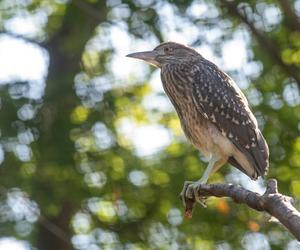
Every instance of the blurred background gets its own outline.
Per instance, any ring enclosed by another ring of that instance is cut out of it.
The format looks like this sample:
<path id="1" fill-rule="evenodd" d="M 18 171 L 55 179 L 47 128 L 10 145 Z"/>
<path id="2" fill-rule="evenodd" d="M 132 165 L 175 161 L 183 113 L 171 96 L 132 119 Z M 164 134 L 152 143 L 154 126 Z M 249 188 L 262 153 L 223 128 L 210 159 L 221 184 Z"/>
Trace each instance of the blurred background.
<path id="1" fill-rule="evenodd" d="M 37 249 L 41 250 L 158 249 L 215 249 L 219 250 L 242 249 L 300 249 L 299 245 L 280 224 L 268 222 L 269 218 L 264 214 L 256 212 L 243 205 L 234 204 L 231 200 L 210 198 L 207 209 L 198 206 L 191 221 L 183 218 L 183 208 L 178 196 L 185 180 L 197 180 L 202 174 L 206 165 L 199 154 L 186 140 L 172 106 L 163 91 L 158 70 L 142 62 L 124 57 L 127 53 L 152 49 L 161 42 L 170 40 L 187 44 L 195 48 L 203 55 L 231 75 L 246 94 L 271 150 L 271 164 L 268 178 L 277 178 L 281 192 L 294 197 L 300 209 L 300 0 L 261 0 L 257 1 L 203 0 L 122 0 L 0 0 L 0 249 L 19 250 Z M 266 184 L 262 181 L 255 182 L 231 167 L 227 166 L 211 177 L 210 182 L 229 182 L 242 185 L 250 190 L 262 193 Z"/>

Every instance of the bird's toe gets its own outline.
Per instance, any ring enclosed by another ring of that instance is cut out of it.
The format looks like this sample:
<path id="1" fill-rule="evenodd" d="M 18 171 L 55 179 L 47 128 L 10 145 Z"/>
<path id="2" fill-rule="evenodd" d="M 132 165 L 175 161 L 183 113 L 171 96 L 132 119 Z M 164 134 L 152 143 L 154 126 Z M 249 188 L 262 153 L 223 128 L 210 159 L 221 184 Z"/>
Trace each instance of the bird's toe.
<path id="1" fill-rule="evenodd" d="M 188 191 L 189 186 L 194 182 L 190 181 L 185 181 L 184 184 L 183 188 L 180 194 L 180 197 L 182 201 L 184 206 L 186 205 L 186 198 L 189 198 L 189 196 L 187 196 L 187 193 L 191 191 Z M 190 199 L 192 199 L 191 197 Z"/>
<path id="2" fill-rule="evenodd" d="M 203 184 L 199 182 L 191 182 L 193 183 L 189 183 L 186 190 L 186 197 L 189 199 L 193 199 L 198 203 L 202 205 L 202 206 L 206 208 L 207 207 L 206 202 L 207 198 L 203 196 L 199 195 L 199 184 Z"/>
<path id="3" fill-rule="evenodd" d="M 194 182 L 190 182 L 187 187 L 185 194 L 186 198 L 191 199 L 195 199 L 195 187 L 196 189 L 195 184 Z"/>

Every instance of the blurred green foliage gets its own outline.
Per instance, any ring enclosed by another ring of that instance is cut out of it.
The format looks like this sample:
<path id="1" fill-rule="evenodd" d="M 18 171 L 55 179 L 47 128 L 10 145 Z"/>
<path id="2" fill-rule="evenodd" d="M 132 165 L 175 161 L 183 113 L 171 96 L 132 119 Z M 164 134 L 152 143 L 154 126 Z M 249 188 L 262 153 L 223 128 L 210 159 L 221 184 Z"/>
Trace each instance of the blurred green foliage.
<path id="1" fill-rule="evenodd" d="M 166 101 L 162 93 L 158 93 L 148 81 L 158 72 L 146 65 L 132 71 L 131 75 L 117 76 L 115 72 L 122 71 L 123 65 L 112 62 L 132 51 L 120 51 L 123 43 L 132 49 L 142 41 L 150 48 L 169 38 L 170 26 L 184 36 L 190 36 L 189 41 L 192 46 L 208 45 L 217 57 L 222 57 L 221 46 L 241 33 L 247 47 L 247 64 L 251 70 L 229 72 L 237 82 L 242 84 L 271 150 L 271 164 L 268 178 L 278 178 L 280 191 L 297 199 L 300 197 L 300 1 L 268 0 L 254 1 L 193 1 L 194 0 L 168 1 L 150 0 L 3 0 L 0 2 L 0 19 L 1 36 L 17 37 L 7 22 L 16 17 L 40 15 L 45 21 L 35 24 L 40 27 L 36 33 L 17 38 L 31 43 L 44 51 L 45 58 L 49 58 L 45 88 L 40 96 L 30 97 L 35 86 L 28 81 L 9 80 L 0 85 L 1 110 L 0 110 L 1 148 L 5 155 L 0 167 L 0 236 L 11 236 L 29 241 L 33 249 L 297 249 L 292 236 L 276 223 L 269 223 L 266 216 L 225 199 L 208 199 L 208 209 L 196 208 L 193 219 L 189 221 L 182 218 L 182 205 L 178 197 L 185 180 L 195 180 L 201 176 L 205 163 L 201 162 L 197 151 L 185 140 L 173 109 L 161 107 Z M 133 139 L 123 134 L 124 124 L 135 124 L 137 127 L 153 125 L 167 129 L 172 142 L 155 153 L 144 157 L 133 143 Z M 232 181 L 231 175 L 237 175 L 229 166 L 212 176 L 211 182 Z M 127 35 L 131 45 L 123 36 L 118 41 L 109 38 L 116 27 Z M 167 13 L 171 9 L 174 16 L 170 25 Z M 240 175 L 233 179 L 238 182 Z M 296 206 L 299 208 L 299 202 L 296 200 Z"/>

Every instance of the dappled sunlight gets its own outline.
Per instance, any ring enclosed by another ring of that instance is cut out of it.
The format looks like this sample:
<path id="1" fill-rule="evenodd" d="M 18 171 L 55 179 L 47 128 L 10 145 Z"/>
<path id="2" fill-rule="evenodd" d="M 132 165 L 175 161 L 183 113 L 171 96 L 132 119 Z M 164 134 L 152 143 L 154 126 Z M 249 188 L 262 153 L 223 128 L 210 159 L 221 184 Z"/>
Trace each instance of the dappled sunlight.
<path id="1" fill-rule="evenodd" d="M 88 207 L 92 213 L 93 212 L 101 221 L 106 222 L 112 223 L 113 222 L 117 219 L 117 215 L 115 209 L 115 208 L 112 202 L 95 198 L 96 199 L 90 199 L 88 202 Z"/>
<path id="2" fill-rule="evenodd" d="M 84 181 L 86 182 L 89 187 L 101 188 L 105 185 L 107 181 L 107 177 L 106 177 L 105 173 L 98 171 L 100 172 L 92 172 L 86 173 L 84 177 Z"/>
<path id="3" fill-rule="evenodd" d="M 271 249 L 266 236 L 260 233 L 249 233 L 245 235 L 242 241 L 243 245 L 246 250 L 257 249 L 257 250 L 262 249 L 266 250 Z"/>
<path id="4" fill-rule="evenodd" d="M 1 201 L 0 208 L 0 216 L 2 223 L 5 221 L 16 221 L 15 228 L 18 235 L 22 237 L 26 237 L 32 233 L 34 225 L 37 221 L 40 215 L 40 211 L 36 203 L 28 198 L 27 194 L 23 192 L 16 188 L 10 190 L 8 189 L 6 201 Z M 0 249 L 10 249 L 21 250 L 30 249 L 28 242 L 22 241 L 17 241 L 12 238 L 0 238 Z M 3 187 L 1 187 L 1 192 L 4 192 Z"/>
<path id="5" fill-rule="evenodd" d="M 293 194 L 296 198 L 299 198 L 300 196 L 300 181 L 295 181 L 297 180 L 291 182 L 291 190 Z"/>
<path id="6" fill-rule="evenodd" d="M 147 185 L 149 181 L 148 182 L 148 178 L 146 174 L 142 171 L 136 170 L 134 170 L 130 172 L 128 176 L 130 182 L 135 185 L 138 186 L 143 186 Z"/>
<path id="7" fill-rule="evenodd" d="M 267 178 L 276 178 L 283 193 L 294 197 L 298 205 L 300 194 L 299 168 L 300 164 L 300 94 L 299 89 L 300 41 L 299 28 L 290 24 L 294 16 L 287 16 L 279 1 L 236 2 L 237 14 L 232 7 L 236 1 L 224 1 L 224 6 L 218 1 L 107 0 L 77 1 L 59 0 L 52 1 L 2 0 L 0 4 L 1 14 L 0 53 L 0 217 L 2 234 L 0 250 L 16 250 L 43 249 L 50 246 L 57 250 L 68 249 L 86 250 L 115 249 L 141 250 L 152 249 L 204 249 L 208 250 L 253 249 L 299 249 L 299 244 L 280 226 L 267 222 L 266 216 L 224 198 L 208 198 L 207 209 L 197 205 L 193 220 L 185 220 L 182 202 L 178 197 L 184 182 L 199 180 L 209 162 L 188 141 L 182 129 L 178 116 L 161 83 L 160 70 L 142 61 L 125 57 L 129 53 L 151 50 L 164 41 L 175 41 L 195 48 L 202 56 L 211 61 L 233 78 L 245 94 L 270 148 L 270 172 Z M 209 183 L 233 183 L 260 194 L 266 192 L 265 180 L 253 181 L 240 171 L 228 164 L 210 177 Z M 300 15 L 300 0 L 296 0 L 291 7 L 296 17 Z"/>
<path id="8" fill-rule="evenodd" d="M 44 81 L 47 73 L 48 61 L 48 56 L 46 52 L 40 48 L 35 45 L 30 44 L 25 42 L 21 40 L 11 38 L 8 36 L 2 35 L 0 38 L 0 55 L 1 53 L 0 64 L 1 69 L 0 76 L 0 81 L 2 84 L 9 82 L 24 81 L 28 81 L 28 91 L 26 92 L 21 90 L 22 93 L 19 93 L 29 98 L 36 99 L 40 98 L 43 94 L 45 85 Z M 17 92 L 16 88 L 15 91 L 11 93 L 12 97 Z M 30 59 L 30 63 L 28 63 L 29 57 Z"/>
<path id="9" fill-rule="evenodd" d="M 27 250 L 31 249 L 30 244 L 29 246 L 28 242 L 19 240 L 9 237 L 2 237 L 4 238 L 0 238 L 0 249 L 19 250 Z"/>
<path id="10" fill-rule="evenodd" d="M 72 227 L 73 225 L 74 231 L 78 234 L 82 234 L 89 233 L 91 230 L 91 225 L 92 221 L 91 216 L 85 213 L 77 213 L 74 217 L 72 223 Z"/>
<path id="11" fill-rule="evenodd" d="M 182 211 L 177 208 L 173 208 L 171 209 L 170 209 L 167 215 L 168 219 L 168 221 L 171 225 L 176 226 L 180 225 L 183 221 Z"/>
<path id="12" fill-rule="evenodd" d="M 45 27 L 48 20 L 47 12 L 42 10 L 40 10 L 33 14 L 28 12 L 24 12 L 17 14 L 13 17 L 12 18 L 7 20 L 4 24 L 5 28 L 16 34 L 28 36 L 26 37 L 34 37 L 38 35 L 41 35 L 41 29 Z M 25 2 L 27 1 L 22 1 Z"/>
<path id="13" fill-rule="evenodd" d="M 71 121 L 76 124 L 80 124 L 85 122 L 87 120 L 89 113 L 90 110 L 89 109 L 84 107 L 85 106 L 77 106 L 73 111 L 70 116 Z"/>
<path id="14" fill-rule="evenodd" d="M 224 64 L 225 70 L 231 70 L 240 68 L 241 66 L 245 64 L 247 59 L 246 52 L 245 42 L 240 39 L 235 41 L 235 40 L 228 42 L 224 44 L 222 49 L 222 53 L 224 60 Z"/>
<path id="15" fill-rule="evenodd" d="M 300 104 L 300 95 L 298 87 L 295 82 L 290 84 L 286 85 L 284 89 L 283 94 L 284 99 L 290 107 L 291 106 L 296 106 Z"/>
<path id="16" fill-rule="evenodd" d="M 161 126 L 155 125 L 139 126 L 132 121 L 128 119 L 124 119 L 119 122 L 118 127 L 119 132 L 120 136 L 119 143 L 125 146 L 129 146 L 132 145 L 139 156 L 145 156 L 153 154 L 159 151 L 171 143 L 171 136 L 167 129 Z"/>

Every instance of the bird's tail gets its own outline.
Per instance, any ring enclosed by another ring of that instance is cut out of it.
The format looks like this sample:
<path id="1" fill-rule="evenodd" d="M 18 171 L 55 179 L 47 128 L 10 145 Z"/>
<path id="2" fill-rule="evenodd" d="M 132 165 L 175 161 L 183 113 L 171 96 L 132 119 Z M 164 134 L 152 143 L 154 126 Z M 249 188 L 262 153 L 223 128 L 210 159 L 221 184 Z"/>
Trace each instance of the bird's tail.
<path id="1" fill-rule="evenodd" d="M 259 176 L 263 177 L 267 174 L 269 167 L 269 149 L 265 139 L 262 134 L 258 129 L 256 132 L 257 141 L 257 145 L 256 147 L 252 147 L 250 152 L 254 159 L 256 164 L 255 165 L 255 169 L 258 175 Z"/>
<path id="2" fill-rule="evenodd" d="M 259 176 L 263 177 L 267 174 L 269 166 L 269 149 L 267 144 L 262 134 L 259 130 L 254 131 L 256 135 L 256 139 L 253 143 L 250 148 L 238 147 L 238 148 L 246 158 L 248 162 L 242 161 L 240 157 L 234 156 L 230 157 L 228 160 L 229 163 L 237 168 L 253 179 L 257 179 Z"/>

